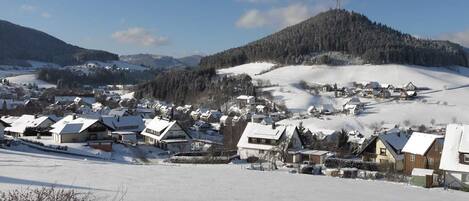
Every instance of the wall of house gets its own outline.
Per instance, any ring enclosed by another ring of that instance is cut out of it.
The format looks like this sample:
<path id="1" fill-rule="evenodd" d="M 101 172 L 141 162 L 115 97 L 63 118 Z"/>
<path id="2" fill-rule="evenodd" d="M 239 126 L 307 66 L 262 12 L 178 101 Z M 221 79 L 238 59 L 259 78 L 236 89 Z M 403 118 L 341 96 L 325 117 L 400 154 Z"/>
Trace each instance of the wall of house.
<path id="1" fill-rule="evenodd" d="M 443 148 L 443 143 L 437 143 L 440 141 L 435 141 L 430 147 L 426 154 L 424 156 L 420 155 L 417 155 L 409 153 L 405 153 L 404 162 L 404 173 L 408 175 L 410 175 L 411 174 L 413 169 L 416 168 L 421 168 L 428 169 L 439 170 L 440 161 L 441 157 L 441 153 Z M 414 155 L 415 159 L 413 162 L 411 159 L 412 155 L 413 157 Z"/>
<path id="2" fill-rule="evenodd" d="M 100 132 L 89 132 L 85 130 L 81 133 L 63 134 L 58 134 L 54 133 L 53 136 L 55 142 L 60 143 L 72 143 L 85 142 L 89 140 L 90 134 L 96 134 L 97 136 L 97 140 L 101 140 L 106 139 L 111 136 L 109 134 L 111 133 L 108 130 Z"/>
<path id="3" fill-rule="evenodd" d="M 404 161 L 402 160 L 396 160 L 391 153 L 386 147 L 383 142 L 379 139 L 376 142 L 376 153 L 375 151 L 376 157 L 375 162 L 381 164 L 387 163 L 391 163 L 394 164 L 394 168 L 397 170 L 403 170 L 404 168 Z M 385 155 L 381 155 L 380 152 L 381 148 L 387 149 L 386 150 Z"/>
<path id="4" fill-rule="evenodd" d="M 260 159 L 267 159 L 272 155 L 271 151 L 260 150 L 256 149 L 240 148 L 238 150 L 238 154 L 240 155 L 240 159 L 245 160 L 251 157 L 256 157 Z M 281 156 L 277 153 L 273 154 L 276 155 L 277 159 L 281 158 L 279 157 Z"/>
<path id="5" fill-rule="evenodd" d="M 186 132 L 176 123 L 177 124 L 173 124 L 173 126 L 171 126 L 167 132 L 164 136 L 164 137 L 159 140 L 172 139 L 190 139 L 190 138 Z M 180 138 L 178 137 L 183 136 Z"/>

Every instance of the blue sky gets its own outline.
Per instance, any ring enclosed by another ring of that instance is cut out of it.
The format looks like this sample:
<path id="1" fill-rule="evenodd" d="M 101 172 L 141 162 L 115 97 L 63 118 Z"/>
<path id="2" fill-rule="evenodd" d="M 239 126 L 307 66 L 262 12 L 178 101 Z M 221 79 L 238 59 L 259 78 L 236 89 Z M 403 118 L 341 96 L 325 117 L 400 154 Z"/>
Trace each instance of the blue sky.
<path id="1" fill-rule="evenodd" d="M 131 0 L 14 0 L 0 0 L 0 19 L 44 31 L 69 43 L 88 48 L 101 49 L 120 54 L 147 53 L 180 56 L 196 54 L 208 54 L 244 44 L 269 34 L 335 6 L 335 0 Z M 365 14 L 371 19 L 388 25 L 401 31 L 421 37 L 429 38 L 448 39 L 469 46 L 469 0 L 342 0 L 344 8 Z"/>

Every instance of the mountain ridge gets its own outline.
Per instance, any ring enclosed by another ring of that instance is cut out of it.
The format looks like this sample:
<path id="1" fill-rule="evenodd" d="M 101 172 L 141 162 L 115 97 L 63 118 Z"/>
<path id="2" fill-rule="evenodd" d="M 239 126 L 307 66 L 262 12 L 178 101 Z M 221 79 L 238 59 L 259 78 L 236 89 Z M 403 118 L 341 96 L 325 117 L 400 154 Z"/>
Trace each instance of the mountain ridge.
<path id="1" fill-rule="evenodd" d="M 0 64 L 12 65 L 20 63 L 24 64 L 26 60 L 33 60 L 37 61 L 55 63 L 63 66 L 68 65 L 79 64 L 89 60 L 107 61 L 108 60 L 118 60 L 118 56 L 115 54 L 100 50 L 87 49 L 67 43 L 42 31 L 27 27 L 21 26 L 5 20 L 0 20 Z"/>
<path id="2" fill-rule="evenodd" d="M 332 64 L 340 59 L 327 55 L 331 52 L 340 53 L 339 57 L 347 57 L 351 56 L 362 59 L 365 63 L 378 64 L 387 64 L 391 63 L 430 66 L 449 66 L 454 65 L 469 66 L 469 61 L 462 46 L 448 41 L 442 41 L 418 39 L 408 34 L 404 34 L 385 25 L 370 20 L 364 15 L 350 11 L 333 9 L 319 14 L 295 25 L 290 26 L 270 35 L 242 46 L 230 49 L 202 58 L 199 66 L 207 68 L 224 68 L 252 62 L 266 61 L 281 64 Z"/>

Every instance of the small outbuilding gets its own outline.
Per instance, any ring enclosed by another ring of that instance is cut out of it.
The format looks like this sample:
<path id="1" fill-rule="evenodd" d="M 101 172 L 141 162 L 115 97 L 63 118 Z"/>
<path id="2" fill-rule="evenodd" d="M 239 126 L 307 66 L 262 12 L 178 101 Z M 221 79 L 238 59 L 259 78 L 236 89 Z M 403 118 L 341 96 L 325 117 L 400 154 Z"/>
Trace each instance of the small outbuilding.
<path id="1" fill-rule="evenodd" d="M 434 170 L 430 169 L 414 168 L 412 171 L 410 183 L 413 185 L 428 188 L 432 187 L 433 183 L 433 176 Z"/>

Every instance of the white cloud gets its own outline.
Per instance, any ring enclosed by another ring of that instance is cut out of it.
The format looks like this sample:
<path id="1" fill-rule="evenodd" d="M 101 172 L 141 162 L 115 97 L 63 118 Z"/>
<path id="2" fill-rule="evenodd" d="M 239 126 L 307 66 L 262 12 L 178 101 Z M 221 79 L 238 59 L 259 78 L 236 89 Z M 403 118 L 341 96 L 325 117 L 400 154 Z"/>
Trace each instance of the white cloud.
<path id="1" fill-rule="evenodd" d="M 112 38 L 121 43 L 131 44 L 135 45 L 144 46 L 159 46 L 168 44 L 168 38 L 159 36 L 157 36 L 143 28 L 139 27 L 133 27 L 126 30 L 117 31 L 112 34 Z"/>
<path id="2" fill-rule="evenodd" d="M 283 7 L 275 7 L 268 10 L 262 11 L 257 9 L 253 9 L 246 12 L 236 21 L 236 26 L 240 28 L 255 28 L 268 26 L 272 27 L 281 28 L 295 24 L 300 22 L 318 13 L 329 9 L 335 6 L 334 1 L 319 0 L 310 3 L 304 2 L 299 2 L 290 4 Z"/>
<path id="3" fill-rule="evenodd" d="M 41 17 L 46 18 L 51 18 L 51 14 L 47 12 L 42 12 L 41 15 Z"/>
<path id="4" fill-rule="evenodd" d="M 36 11 L 37 8 L 35 6 L 27 4 L 22 4 L 24 5 L 21 5 L 19 9 L 22 11 L 32 12 Z"/>
<path id="5" fill-rule="evenodd" d="M 52 16 L 49 12 L 45 11 L 42 9 L 33 5 L 25 4 L 24 4 L 19 7 L 20 12 L 21 11 L 30 14 L 37 15 L 43 18 L 47 19 L 52 17 Z"/>
<path id="6" fill-rule="evenodd" d="M 458 43 L 466 47 L 469 47 L 469 29 L 467 29 L 467 30 L 459 32 L 447 33 L 437 36 L 437 39 L 446 40 L 447 40 Z"/>

